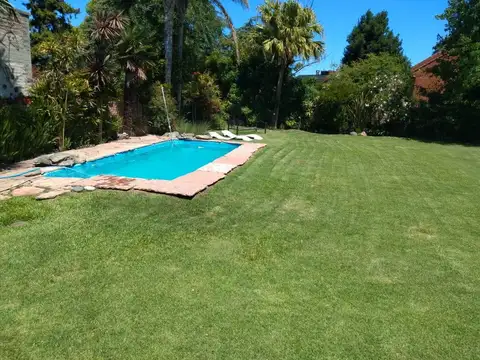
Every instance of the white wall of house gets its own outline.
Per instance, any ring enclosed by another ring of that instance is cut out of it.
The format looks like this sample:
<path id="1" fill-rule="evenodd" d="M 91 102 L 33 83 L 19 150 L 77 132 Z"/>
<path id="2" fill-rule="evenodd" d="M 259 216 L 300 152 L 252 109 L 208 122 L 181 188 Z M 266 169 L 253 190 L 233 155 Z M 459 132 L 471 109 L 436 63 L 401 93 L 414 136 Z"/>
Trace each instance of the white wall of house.
<path id="1" fill-rule="evenodd" d="M 0 98 L 16 97 L 19 93 L 28 94 L 28 89 L 32 79 L 32 72 L 30 42 L 29 27 L 29 13 L 17 9 L 19 23 L 13 19 L 8 18 L 6 14 L 0 14 Z"/>

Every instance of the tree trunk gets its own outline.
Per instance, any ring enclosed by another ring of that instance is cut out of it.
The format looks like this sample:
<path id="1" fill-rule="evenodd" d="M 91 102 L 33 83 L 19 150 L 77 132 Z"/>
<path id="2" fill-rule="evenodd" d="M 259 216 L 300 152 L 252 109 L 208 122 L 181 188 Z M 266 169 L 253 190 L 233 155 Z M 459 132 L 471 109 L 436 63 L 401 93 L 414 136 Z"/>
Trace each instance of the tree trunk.
<path id="1" fill-rule="evenodd" d="M 173 26 L 174 8 L 175 0 L 167 0 L 164 2 L 165 8 L 165 13 L 164 18 L 165 22 L 164 27 L 164 35 L 165 57 L 165 83 L 170 85 L 172 77 L 173 57 Z"/>
<path id="2" fill-rule="evenodd" d="M 67 150 L 65 148 L 65 137 L 66 121 L 68 105 L 68 91 L 65 93 L 65 97 L 63 110 L 61 127 L 59 135 L 59 147 L 61 151 Z"/>
<path id="3" fill-rule="evenodd" d="M 280 110 L 281 95 L 283 84 L 283 80 L 285 71 L 285 67 L 282 63 L 280 69 L 279 74 L 276 91 L 275 107 L 273 116 L 273 120 L 275 129 L 279 128 L 278 127 L 279 110 Z"/>
<path id="4" fill-rule="evenodd" d="M 133 109 L 135 100 L 135 96 L 133 87 L 131 84 L 134 75 L 129 71 L 125 69 L 124 92 L 123 117 L 123 131 L 130 135 L 133 135 Z"/>
<path id="5" fill-rule="evenodd" d="M 184 33 L 184 26 L 186 11 L 188 4 L 188 0 L 178 0 L 178 9 L 179 17 L 178 15 L 177 44 L 177 62 L 178 66 L 177 75 L 176 91 L 177 101 L 177 106 L 180 113 L 182 106 L 182 99 L 183 77 L 183 55 Z"/>
<path id="6" fill-rule="evenodd" d="M 220 11 L 225 19 L 227 25 L 231 32 L 232 38 L 234 42 L 236 55 L 237 65 L 240 64 L 240 53 L 238 41 L 236 31 L 233 22 L 225 8 L 220 0 L 211 0 L 211 1 L 215 6 L 219 8 Z"/>

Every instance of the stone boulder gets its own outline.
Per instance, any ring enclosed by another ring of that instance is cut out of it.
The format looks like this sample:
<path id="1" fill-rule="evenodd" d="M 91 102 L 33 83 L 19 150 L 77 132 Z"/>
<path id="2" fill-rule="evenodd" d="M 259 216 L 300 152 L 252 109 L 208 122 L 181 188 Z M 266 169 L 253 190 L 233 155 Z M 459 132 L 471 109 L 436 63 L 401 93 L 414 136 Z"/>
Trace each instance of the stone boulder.
<path id="1" fill-rule="evenodd" d="M 34 159 L 34 166 L 72 166 L 76 164 L 80 164 L 85 162 L 86 160 L 85 158 L 79 155 L 66 152 L 53 153 L 55 154 L 44 155 Z"/>
<path id="2" fill-rule="evenodd" d="M 167 132 L 162 136 L 178 139 L 176 138 L 180 138 L 180 133 L 178 131 L 175 131 L 171 132 Z"/>
<path id="3" fill-rule="evenodd" d="M 353 131 L 349 133 L 351 134 L 349 135 L 353 136 L 357 136 L 358 135 L 357 132 Z"/>
<path id="4" fill-rule="evenodd" d="M 76 164 L 75 160 L 71 159 L 66 159 L 56 164 L 56 165 L 64 167 L 70 167 Z"/>
<path id="5" fill-rule="evenodd" d="M 28 186 L 26 187 L 22 187 L 15 189 L 11 192 L 11 195 L 15 197 L 22 196 L 34 196 L 38 195 L 44 191 L 44 190 L 45 189 L 32 186 Z"/>
<path id="6" fill-rule="evenodd" d="M 53 164 L 50 158 L 50 155 L 43 155 L 39 157 L 38 156 L 35 160 L 34 158 L 34 165 L 37 166 L 49 166 L 53 165 Z"/>
<path id="7" fill-rule="evenodd" d="M 51 191 L 44 193 L 41 194 L 36 197 L 36 200 L 44 200 L 53 199 L 59 196 L 69 192 L 68 190 L 53 190 L 55 191 Z"/>
<path id="8" fill-rule="evenodd" d="M 181 139 L 193 139 L 195 138 L 195 134 L 193 133 L 182 133 L 180 136 Z"/>
<path id="9" fill-rule="evenodd" d="M 210 140 L 213 138 L 209 135 L 196 135 L 195 138 L 201 140 Z"/>
<path id="10" fill-rule="evenodd" d="M 125 133 L 117 134 L 117 136 L 118 140 L 122 140 L 129 139 L 130 137 L 130 135 L 124 132 Z"/>

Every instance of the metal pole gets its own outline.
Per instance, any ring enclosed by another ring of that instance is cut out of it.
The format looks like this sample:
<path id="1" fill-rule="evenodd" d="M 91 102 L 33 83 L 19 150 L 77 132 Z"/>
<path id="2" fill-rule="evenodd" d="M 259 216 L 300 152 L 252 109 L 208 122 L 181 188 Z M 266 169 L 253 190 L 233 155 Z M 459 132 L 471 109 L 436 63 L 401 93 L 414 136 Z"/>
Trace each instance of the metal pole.
<path id="1" fill-rule="evenodd" d="M 167 118 L 168 125 L 170 133 L 170 136 L 172 136 L 172 131 L 169 117 L 167 105 L 165 96 L 164 91 L 163 84 L 161 87 L 162 93 L 165 109 L 166 114 Z"/>

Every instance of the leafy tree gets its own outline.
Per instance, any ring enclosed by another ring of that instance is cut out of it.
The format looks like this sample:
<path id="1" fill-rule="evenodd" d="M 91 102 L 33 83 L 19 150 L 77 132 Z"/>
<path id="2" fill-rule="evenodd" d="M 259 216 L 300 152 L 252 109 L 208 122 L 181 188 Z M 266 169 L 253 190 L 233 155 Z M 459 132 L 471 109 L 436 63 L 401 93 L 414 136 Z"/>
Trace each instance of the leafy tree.
<path id="1" fill-rule="evenodd" d="M 214 128 L 220 128 L 224 126 L 222 117 L 224 108 L 220 94 L 220 90 L 215 78 L 210 73 L 195 73 L 192 81 L 186 84 L 184 92 L 186 105 L 187 104 L 192 106 L 192 116 L 194 121 L 200 120 L 209 122 Z"/>
<path id="2" fill-rule="evenodd" d="M 30 11 L 31 21 L 30 19 L 31 39 L 32 48 L 44 40 L 52 33 L 60 33 L 71 29 L 72 27 L 70 21 L 72 17 L 80 13 L 80 10 L 74 8 L 66 2 L 62 0 L 31 0 L 23 5 Z M 37 59 L 33 59 L 35 64 Z"/>
<path id="3" fill-rule="evenodd" d="M 388 13 L 384 11 L 374 15 L 370 9 L 361 18 L 350 34 L 347 39 L 348 44 L 344 52 L 342 63 L 349 65 L 356 61 L 366 58 L 368 54 L 377 54 L 386 53 L 394 55 L 403 56 L 402 43 L 398 35 L 394 35 L 392 31 L 389 27 Z"/>
<path id="4" fill-rule="evenodd" d="M 85 40 L 79 31 L 72 31 L 53 35 L 38 45 L 39 54 L 48 58 L 49 60 L 39 78 L 31 89 L 32 97 L 37 101 L 43 104 L 43 112 L 54 120 L 58 130 L 59 149 L 63 150 L 69 147 L 69 141 L 66 134 L 67 125 L 77 120 L 77 116 L 81 118 L 80 112 L 88 107 L 92 107 L 91 98 L 91 89 L 85 71 L 78 66 L 83 62 L 82 56 Z"/>
<path id="5" fill-rule="evenodd" d="M 182 89 L 185 78 L 190 78 L 192 72 L 202 69 L 204 65 L 205 58 L 221 46 L 220 41 L 224 27 L 224 23 L 218 15 L 216 10 L 212 3 L 207 0 L 181 0 L 184 7 L 177 10 L 177 27 L 176 36 L 177 40 L 175 70 L 176 74 L 175 87 L 178 108 L 182 109 Z"/>
<path id="6" fill-rule="evenodd" d="M 436 98 L 440 101 L 440 109 L 434 110 L 444 114 L 442 122 L 450 124 L 447 137 L 453 137 L 461 140 L 474 141 L 480 141 L 480 29 L 478 22 L 480 11 L 480 0 L 450 0 L 447 9 L 437 18 L 446 21 L 446 37 L 440 38 L 436 48 L 445 54 L 441 63 L 437 70 L 445 84 L 443 93 L 437 94 Z"/>
<path id="7" fill-rule="evenodd" d="M 279 64 L 275 61 L 271 61 L 271 57 L 266 57 L 264 51 L 264 41 L 267 40 L 267 34 L 257 25 L 255 21 L 251 21 L 238 30 L 242 61 L 238 67 L 238 74 L 236 77 L 236 90 L 238 99 L 241 103 L 236 106 L 234 102 L 231 106 L 232 114 L 235 122 L 250 122 L 255 119 L 260 123 L 270 123 L 272 116 L 272 112 L 275 107 L 275 94 L 272 90 L 277 85 L 279 69 Z M 283 87 L 289 87 L 288 81 L 283 81 Z M 231 96 L 234 100 L 236 94 L 232 92 Z M 286 112 L 282 112 L 282 116 L 286 114 Z"/>
<path id="8" fill-rule="evenodd" d="M 280 107 L 282 88 L 286 69 L 294 63 L 297 58 L 306 61 L 312 58 L 319 59 L 324 51 L 324 46 L 323 42 L 314 40 L 316 35 L 320 35 L 324 32 L 321 26 L 317 21 L 316 16 L 312 8 L 303 8 L 296 0 L 288 0 L 282 3 L 272 0 L 268 0 L 259 9 L 262 23 L 261 28 L 267 38 L 263 43 L 263 47 L 266 54 L 272 57 L 277 63 L 279 67 L 278 79 L 276 89 L 275 109 L 273 116 L 273 122 L 276 129 L 278 122 Z"/>
<path id="9" fill-rule="evenodd" d="M 182 67 L 182 60 L 184 39 L 183 38 L 184 31 L 180 28 L 185 26 L 184 22 L 185 16 L 189 2 L 186 0 L 165 0 L 164 9 L 165 7 L 164 30 L 165 62 L 165 83 L 171 84 L 173 64 L 173 27 L 174 9 L 177 8 L 179 17 L 179 26 L 177 48 L 179 59 L 178 65 Z M 236 48 L 237 62 L 240 62 L 240 55 L 236 32 L 233 22 L 225 8 L 220 0 L 210 0 L 211 4 L 218 8 L 231 32 Z M 248 8 L 248 0 L 235 0 L 243 6 Z"/>
<path id="10" fill-rule="evenodd" d="M 171 130 L 172 126 L 176 124 L 178 118 L 178 114 L 174 98 L 172 97 L 167 85 L 158 82 L 152 85 L 152 95 L 150 101 L 149 108 L 152 113 L 151 115 L 150 128 L 152 132 L 160 135 Z"/>

